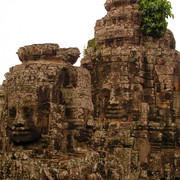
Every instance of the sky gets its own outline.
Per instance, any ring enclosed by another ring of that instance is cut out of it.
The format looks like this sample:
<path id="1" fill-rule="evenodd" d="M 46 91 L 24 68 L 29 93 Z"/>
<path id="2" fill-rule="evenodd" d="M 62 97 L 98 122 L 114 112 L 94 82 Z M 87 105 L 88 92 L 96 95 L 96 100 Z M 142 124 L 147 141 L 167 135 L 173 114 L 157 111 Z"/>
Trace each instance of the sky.
<path id="1" fill-rule="evenodd" d="M 94 36 L 94 28 L 96 20 L 100 19 L 106 15 L 107 13 L 104 7 L 105 0 L 37 0 L 0 0 L 0 85 L 4 79 L 4 74 L 9 71 L 9 68 L 13 66 L 21 63 L 18 58 L 16 53 L 20 47 L 27 45 L 43 43 L 57 43 L 61 48 L 78 47 L 81 52 L 81 56 L 78 61 L 75 65 L 80 65 L 80 61 L 83 56 L 83 49 L 86 45 L 89 39 L 92 39 Z M 180 13 L 179 9 L 180 5 L 180 0 L 170 0 L 172 7 L 172 11 L 175 17 L 174 19 L 168 19 L 169 24 L 168 27 L 173 33 L 175 37 L 176 41 L 176 49 L 180 52 Z"/>

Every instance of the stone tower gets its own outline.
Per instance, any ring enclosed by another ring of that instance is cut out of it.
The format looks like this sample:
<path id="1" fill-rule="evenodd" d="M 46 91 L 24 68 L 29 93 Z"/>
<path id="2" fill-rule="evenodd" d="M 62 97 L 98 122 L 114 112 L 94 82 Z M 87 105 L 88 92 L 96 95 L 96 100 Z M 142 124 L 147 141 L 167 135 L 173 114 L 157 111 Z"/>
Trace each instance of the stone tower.
<path id="1" fill-rule="evenodd" d="M 95 121 L 98 125 L 95 134 L 95 147 L 104 155 L 102 158 L 102 169 L 107 171 L 101 171 L 101 175 L 105 178 L 118 179 L 174 179 L 180 177 L 178 165 L 180 161 L 179 140 L 179 108 L 180 96 L 179 92 L 180 54 L 175 49 L 175 41 L 172 33 L 168 29 L 163 37 L 159 38 L 148 37 L 141 34 L 140 27 L 141 18 L 137 9 L 138 5 L 138 1 L 134 0 L 107 0 L 105 4 L 107 15 L 96 22 L 95 31 L 95 47 L 89 46 L 87 49 L 87 54 L 82 61 L 82 66 L 86 68 L 91 72 L 93 101 L 95 109 L 94 113 Z"/>
<path id="2" fill-rule="evenodd" d="M 69 179 L 86 180 L 147 180 L 180 179 L 180 53 L 175 50 L 175 40 L 171 31 L 167 30 L 162 38 L 145 37 L 140 31 L 141 21 L 138 9 L 138 0 L 107 0 L 105 4 L 107 15 L 95 24 L 95 38 L 88 43 L 87 54 L 82 61 L 82 68 L 73 66 L 79 55 L 79 50 L 75 48 L 61 48 L 56 44 L 39 44 L 27 46 L 20 48 L 17 53 L 22 64 L 12 67 L 6 75 L 6 80 L 0 88 L 0 179 L 59 179 L 65 180 Z"/>
<path id="3" fill-rule="evenodd" d="M 6 80 L 0 88 L 0 175 L 0 179 L 63 179 L 72 178 L 80 179 L 90 173 L 92 167 L 91 162 L 98 157 L 97 153 L 89 150 L 86 145 L 91 141 L 92 132 L 91 128 L 94 123 L 92 117 L 93 107 L 91 95 L 90 73 L 84 68 L 73 66 L 80 54 L 78 48 L 61 48 L 56 44 L 36 44 L 34 45 L 26 46 L 19 49 L 17 53 L 22 64 L 12 67 L 6 75 Z"/>

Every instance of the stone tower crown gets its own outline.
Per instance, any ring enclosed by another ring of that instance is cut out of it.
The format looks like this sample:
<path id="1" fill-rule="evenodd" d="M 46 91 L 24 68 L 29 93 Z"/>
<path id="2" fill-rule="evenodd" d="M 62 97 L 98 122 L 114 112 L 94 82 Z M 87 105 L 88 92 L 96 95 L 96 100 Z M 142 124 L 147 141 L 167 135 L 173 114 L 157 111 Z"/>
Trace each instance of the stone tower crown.
<path id="1" fill-rule="evenodd" d="M 133 4 L 137 2 L 137 0 L 107 0 L 105 4 L 105 7 L 107 11 L 109 11 L 114 7 L 116 7 L 126 5 Z"/>
<path id="2" fill-rule="evenodd" d="M 79 49 L 75 48 L 60 48 L 58 44 L 53 44 L 47 43 L 45 44 L 35 44 L 19 48 L 18 52 L 17 53 L 19 58 L 21 62 L 34 61 L 40 60 L 49 61 L 55 60 L 57 62 L 68 62 L 72 64 L 74 64 L 77 60 L 79 57 L 80 53 Z"/>

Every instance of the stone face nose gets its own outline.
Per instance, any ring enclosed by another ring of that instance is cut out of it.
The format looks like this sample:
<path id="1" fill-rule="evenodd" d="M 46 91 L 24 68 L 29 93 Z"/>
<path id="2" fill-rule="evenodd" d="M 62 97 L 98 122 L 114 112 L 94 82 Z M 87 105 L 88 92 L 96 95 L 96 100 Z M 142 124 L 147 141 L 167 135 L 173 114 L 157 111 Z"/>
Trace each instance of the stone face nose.
<path id="1" fill-rule="evenodd" d="M 116 98 L 115 93 L 115 89 L 113 89 L 115 88 L 111 89 L 109 103 L 110 105 L 114 105 L 112 104 L 117 105 L 118 104 L 118 100 Z"/>
<path id="2" fill-rule="evenodd" d="M 26 124 L 26 120 L 24 119 L 23 114 L 19 113 L 18 112 L 13 123 L 14 126 L 17 127 L 21 127 L 25 125 Z"/>

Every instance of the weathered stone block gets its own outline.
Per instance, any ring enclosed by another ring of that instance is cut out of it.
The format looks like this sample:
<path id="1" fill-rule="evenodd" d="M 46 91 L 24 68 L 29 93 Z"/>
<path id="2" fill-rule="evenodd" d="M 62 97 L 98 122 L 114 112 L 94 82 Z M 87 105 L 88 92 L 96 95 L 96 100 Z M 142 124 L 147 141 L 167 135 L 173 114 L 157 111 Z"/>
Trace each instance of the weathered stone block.
<path id="1" fill-rule="evenodd" d="M 154 88 L 145 88 L 144 90 L 144 94 L 147 96 L 153 96 L 155 92 L 154 93 Z"/>
<path id="2" fill-rule="evenodd" d="M 153 88 L 154 86 L 154 81 L 152 80 L 146 80 L 145 83 L 145 87 L 148 88 Z"/>
<path id="3" fill-rule="evenodd" d="M 151 72 L 154 70 L 154 65 L 152 64 L 146 64 L 145 67 L 145 71 L 148 72 L 148 71 Z"/>
<path id="4" fill-rule="evenodd" d="M 150 142 L 162 142 L 162 136 L 163 136 L 162 132 L 155 131 L 151 131 L 150 134 Z"/>
<path id="5" fill-rule="evenodd" d="M 144 79 L 150 80 L 154 80 L 154 73 L 152 72 L 147 72 L 145 71 L 144 77 L 146 78 Z"/>
<path id="6" fill-rule="evenodd" d="M 18 56 L 23 63 L 10 69 L 10 72 L 6 74 L 6 80 L 0 90 L 0 179 L 110 179 L 176 179 L 180 179 L 179 166 L 179 151 L 180 143 L 179 139 L 180 109 L 179 79 L 180 71 L 180 54 L 175 49 L 175 41 L 172 33 L 167 29 L 165 35 L 159 38 L 143 35 L 140 30 L 140 17 L 138 8 L 138 0 L 107 0 L 105 7 L 108 12 L 102 20 L 98 20 L 95 27 L 95 49 L 87 47 L 87 55 L 82 62 L 82 66 L 87 68 L 91 73 L 81 67 L 72 67 L 79 56 L 79 50 L 75 48 L 61 48 L 56 44 L 40 44 L 22 47 L 18 51 Z"/>

